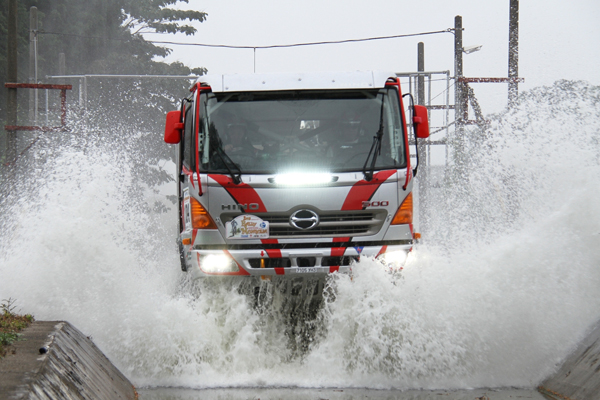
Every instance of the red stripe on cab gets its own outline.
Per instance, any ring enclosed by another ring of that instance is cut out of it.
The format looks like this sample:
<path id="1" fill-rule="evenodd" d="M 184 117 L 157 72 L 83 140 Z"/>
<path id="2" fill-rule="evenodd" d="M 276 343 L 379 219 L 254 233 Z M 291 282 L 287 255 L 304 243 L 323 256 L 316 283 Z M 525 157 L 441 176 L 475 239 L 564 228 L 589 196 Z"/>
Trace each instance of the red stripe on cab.
<path id="1" fill-rule="evenodd" d="M 258 209 L 251 209 L 245 210 L 252 212 L 266 212 L 267 210 L 260 197 L 254 188 L 249 185 L 244 183 L 234 184 L 232 178 L 228 176 L 216 174 L 209 174 L 209 177 L 218 183 L 229 193 L 238 204 L 258 204 Z"/>
<path id="2" fill-rule="evenodd" d="M 361 180 L 355 183 L 350 190 L 342 206 L 342 210 L 363 210 L 362 202 L 369 200 L 385 180 L 386 180 L 391 176 L 396 173 L 396 170 L 385 170 L 374 174 L 372 181 Z"/>

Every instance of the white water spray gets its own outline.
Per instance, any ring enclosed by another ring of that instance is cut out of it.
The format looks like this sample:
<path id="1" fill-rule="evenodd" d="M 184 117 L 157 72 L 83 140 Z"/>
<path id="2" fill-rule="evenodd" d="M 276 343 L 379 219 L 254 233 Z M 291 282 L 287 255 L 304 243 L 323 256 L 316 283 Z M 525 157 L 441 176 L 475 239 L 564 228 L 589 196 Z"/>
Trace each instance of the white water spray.
<path id="1" fill-rule="evenodd" d="M 175 242 L 176 207 L 166 214 L 153 204 L 164 202 L 164 189 L 134 184 L 137 174 L 132 160 L 144 157 L 143 151 L 96 138 L 74 136 L 67 145 L 31 162 L 10 200 L 4 201 L 0 255 L 0 299 L 16 298 L 18 307 L 41 320 L 68 320 L 92 339 L 137 386 L 225 387 L 247 386 L 306 387 L 440 388 L 516 386 L 533 387 L 550 372 L 600 316 L 600 146 L 598 89 L 582 84 L 568 86 L 564 83 L 531 92 L 519 107 L 496 118 L 487 136 L 470 154 L 467 176 L 447 189 L 431 218 L 432 232 L 426 243 L 413 252 L 400 278 L 390 276 L 371 260 L 363 260 L 354 267 L 354 276 L 335 275 L 328 281 L 336 295 L 328 298 L 314 321 L 306 351 L 293 351 L 284 315 L 258 310 L 231 279 L 193 285 L 181 274 Z"/>

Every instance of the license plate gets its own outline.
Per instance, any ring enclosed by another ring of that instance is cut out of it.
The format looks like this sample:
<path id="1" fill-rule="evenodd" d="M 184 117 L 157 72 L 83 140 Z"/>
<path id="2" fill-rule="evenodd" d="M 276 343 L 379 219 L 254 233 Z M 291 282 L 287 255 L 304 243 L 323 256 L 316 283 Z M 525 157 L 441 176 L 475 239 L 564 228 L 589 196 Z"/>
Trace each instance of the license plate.
<path id="1" fill-rule="evenodd" d="M 298 268 L 296 269 L 296 273 L 317 273 L 318 271 L 319 270 L 315 267 L 308 267 L 304 268 Z"/>

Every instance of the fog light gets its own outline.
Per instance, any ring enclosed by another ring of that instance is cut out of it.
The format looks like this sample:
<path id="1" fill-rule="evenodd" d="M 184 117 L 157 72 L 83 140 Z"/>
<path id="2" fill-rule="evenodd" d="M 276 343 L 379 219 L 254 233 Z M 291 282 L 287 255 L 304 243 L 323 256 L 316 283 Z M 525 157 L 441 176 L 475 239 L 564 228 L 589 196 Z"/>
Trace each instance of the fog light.
<path id="1" fill-rule="evenodd" d="M 236 262 L 230 257 L 224 254 L 213 254 L 202 257 L 199 262 L 201 270 L 206 273 L 223 273 L 238 272 L 239 268 Z"/>
<path id="2" fill-rule="evenodd" d="M 386 266 L 390 268 L 402 268 L 406 262 L 407 256 L 407 252 L 403 250 L 396 251 L 386 252 L 377 258 Z"/>

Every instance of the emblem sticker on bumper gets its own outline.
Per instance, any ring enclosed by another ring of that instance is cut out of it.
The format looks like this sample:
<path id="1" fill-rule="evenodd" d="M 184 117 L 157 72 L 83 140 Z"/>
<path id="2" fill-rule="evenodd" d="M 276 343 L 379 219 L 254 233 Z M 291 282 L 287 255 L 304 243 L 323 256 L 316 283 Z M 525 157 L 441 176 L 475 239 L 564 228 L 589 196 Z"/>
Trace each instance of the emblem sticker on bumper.
<path id="1" fill-rule="evenodd" d="M 269 237 L 269 223 L 254 215 L 240 215 L 226 223 L 226 239 L 253 239 L 258 238 L 263 239 Z"/>

